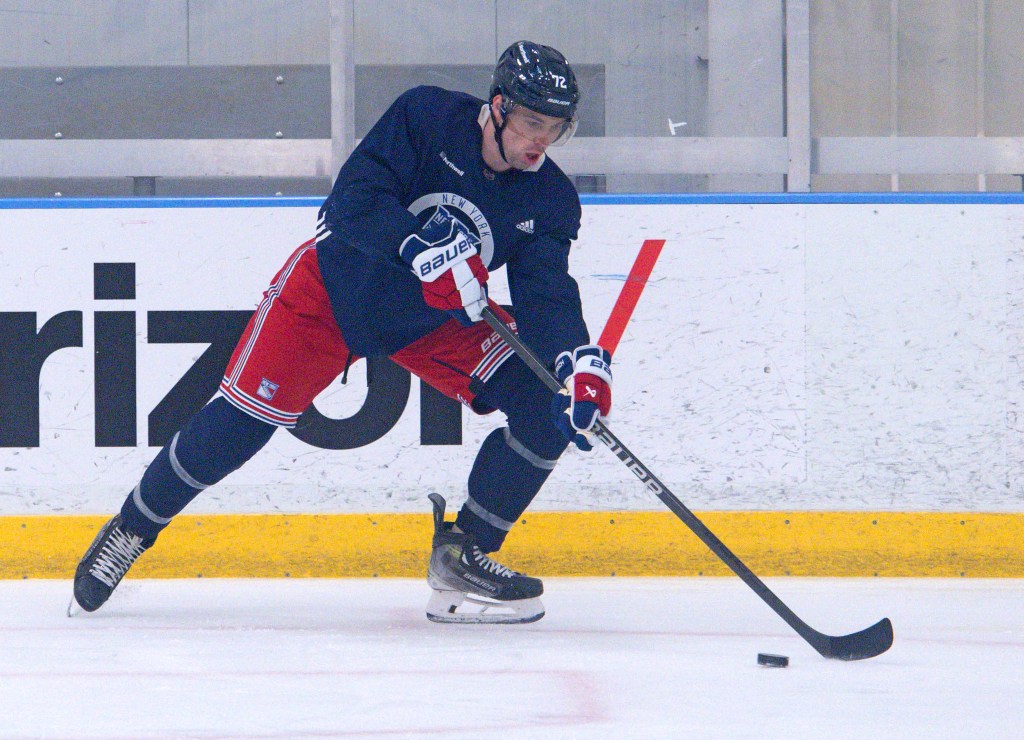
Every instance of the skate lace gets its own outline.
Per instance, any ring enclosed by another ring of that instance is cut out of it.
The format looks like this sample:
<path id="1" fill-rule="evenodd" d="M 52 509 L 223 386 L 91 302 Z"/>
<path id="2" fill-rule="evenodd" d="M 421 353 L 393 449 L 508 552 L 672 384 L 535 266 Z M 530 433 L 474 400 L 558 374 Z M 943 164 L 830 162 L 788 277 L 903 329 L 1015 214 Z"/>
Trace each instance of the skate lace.
<path id="1" fill-rule="evenodd" d="M 489 572 L 505 578 L 511 578 L 518 575 L 515 571 L 493 560 L 476 547 L 473 547 L 473 558 L 476 564 L 483 569 Z"/>
<path id="2" fill-rule="evenodd" d="M 143 539 L 135 535 L 127 534 L 120 529 L 115 527 L 107 541 L 103 546 L 89 573 L 113 589 L 130 567 L 146 548 L 143 543 Z"/>

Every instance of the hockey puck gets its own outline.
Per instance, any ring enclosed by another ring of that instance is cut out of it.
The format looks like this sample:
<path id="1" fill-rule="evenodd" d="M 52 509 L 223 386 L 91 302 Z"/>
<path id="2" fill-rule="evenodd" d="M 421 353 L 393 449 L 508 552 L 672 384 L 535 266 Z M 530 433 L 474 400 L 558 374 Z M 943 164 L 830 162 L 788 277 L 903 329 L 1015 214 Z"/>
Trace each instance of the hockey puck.
<path id="1" fill-rule="evenodd" d="M 757 656 L 757 662 L 759 665 L 771 667 L 787 667 L 789 663 L 789 657 L 782 655 L 759 653 Z"/>

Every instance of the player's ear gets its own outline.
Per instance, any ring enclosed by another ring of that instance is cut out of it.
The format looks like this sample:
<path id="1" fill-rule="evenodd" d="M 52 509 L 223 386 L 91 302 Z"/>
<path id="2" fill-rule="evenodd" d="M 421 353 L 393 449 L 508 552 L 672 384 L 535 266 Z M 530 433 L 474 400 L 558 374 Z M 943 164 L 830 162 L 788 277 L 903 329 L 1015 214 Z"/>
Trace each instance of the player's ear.
<path id="1" fill-rule="evenodd" d="M 502 106 L 502 94 L 495 94 L 491 100 L 490 103 L 492 115 L 497 122 L 499 126 L 503 123 L 503 119 L 501 110 Z"/>

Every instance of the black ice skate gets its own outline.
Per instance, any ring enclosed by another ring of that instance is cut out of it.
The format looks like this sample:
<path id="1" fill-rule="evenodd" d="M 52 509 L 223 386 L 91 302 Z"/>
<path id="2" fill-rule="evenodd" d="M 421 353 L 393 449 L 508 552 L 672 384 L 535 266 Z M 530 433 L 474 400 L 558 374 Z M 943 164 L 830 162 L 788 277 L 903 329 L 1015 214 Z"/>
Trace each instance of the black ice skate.
<path id="1" fill-rule="evenodd" d="M 74 599 L 84 611 L 93 612 L 105 603 L 131 566 L 143 552 L 154 544 L 156 538 L 145 539 L 122 528 L 120 515 L 116 515 L 104 525 L 77 566 L 74 582 Z M 69 605 L 68 615 L 72 616 L 72 609 Z"/>
<path id="2" fill-rule="evenodd" d="M 433 539 L 433 547 L 428 570 L 428 584 L 434 590 L 426 609 L 427 617 L 434 622 L 459 623 L 515 624 L 534 622 L 544 616 L 544 609 L 539 597 L 544 591 L 541 580 L 518 573 L 494 561 L 478 547 L 472 535 L 452 531 L 452 523 L 444 521 L 445 499 L 434 492 L 428 497 L 432 503 L 435 529 Z"/>

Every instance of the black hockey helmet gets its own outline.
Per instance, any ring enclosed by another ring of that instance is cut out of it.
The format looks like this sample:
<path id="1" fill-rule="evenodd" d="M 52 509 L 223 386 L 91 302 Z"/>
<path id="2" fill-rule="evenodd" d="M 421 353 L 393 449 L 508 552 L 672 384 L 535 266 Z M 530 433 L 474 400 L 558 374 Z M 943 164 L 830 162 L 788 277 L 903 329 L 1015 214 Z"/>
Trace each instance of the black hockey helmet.
<path id="1" fill-rule="evenodd" d="M 568 136 L 563 135 L 558 143 L 564 143 L 575 128 L 577 107 L 579 100 L 579 90 L 575 74 L 565 57 L 554 48 L 523 40 L 510 45 L 502 54 L 493 73 L 490 94 L 491 101 L 497 95 L 502 95 L 502 112 L 504 116 L 518 105 L 548 116 L 566 119 Z"/>

